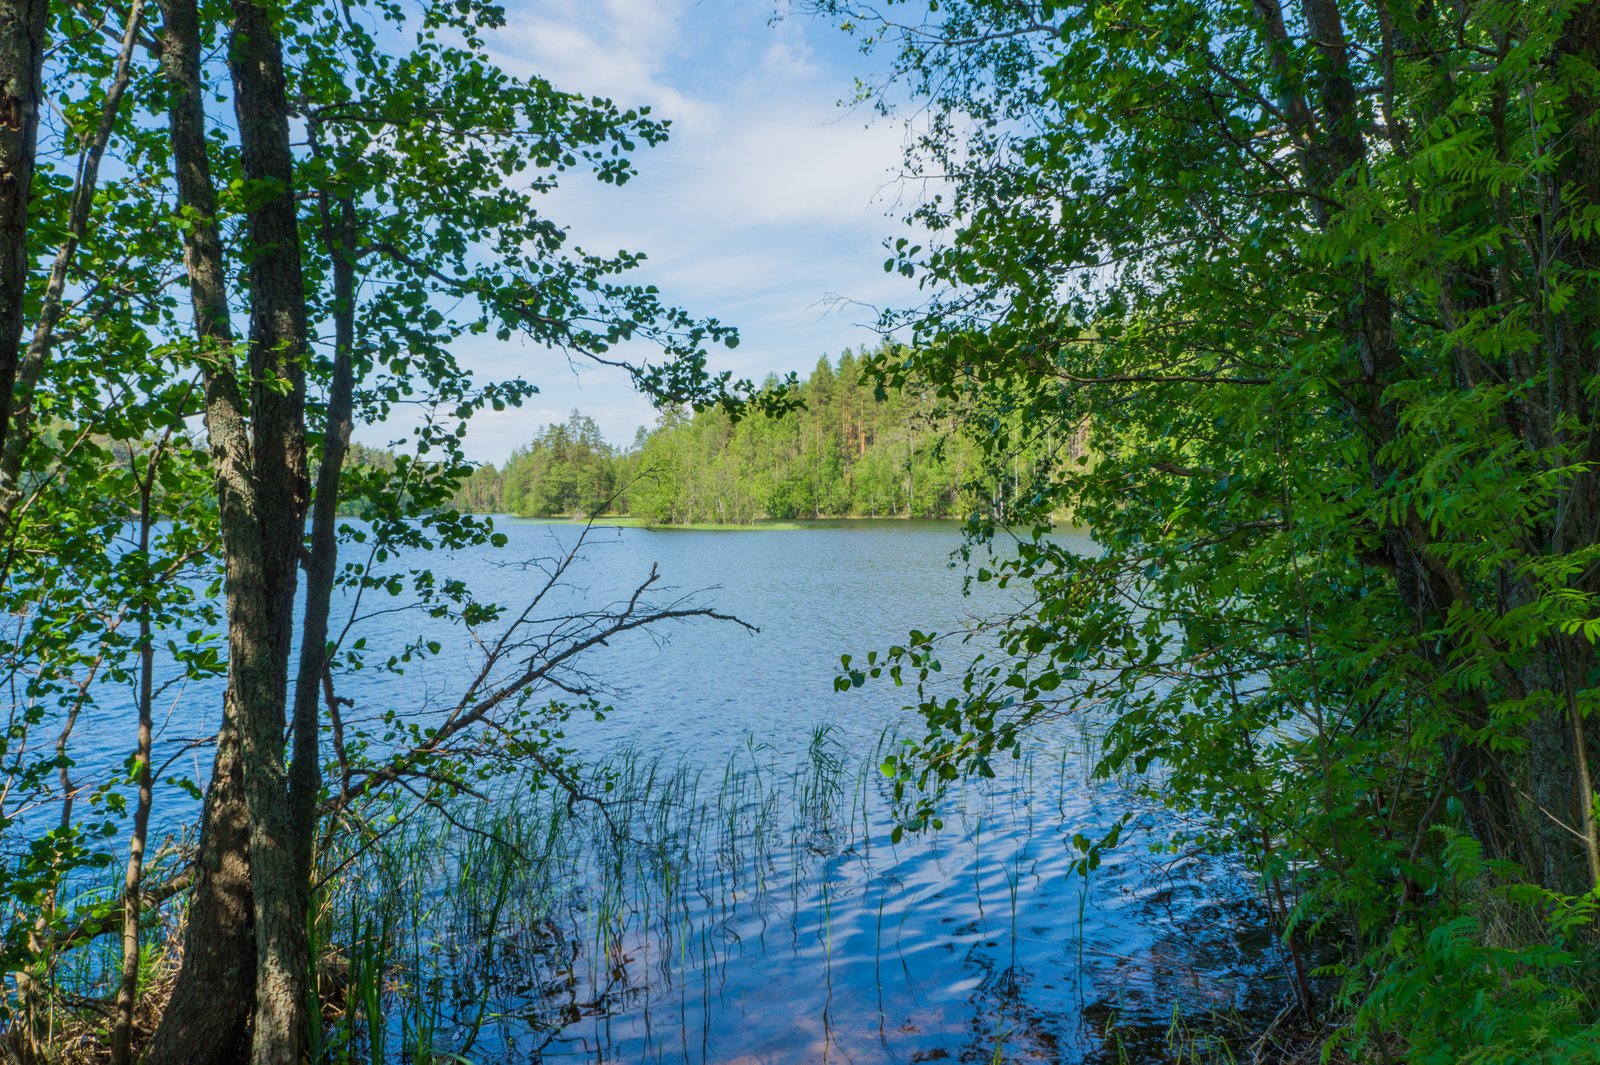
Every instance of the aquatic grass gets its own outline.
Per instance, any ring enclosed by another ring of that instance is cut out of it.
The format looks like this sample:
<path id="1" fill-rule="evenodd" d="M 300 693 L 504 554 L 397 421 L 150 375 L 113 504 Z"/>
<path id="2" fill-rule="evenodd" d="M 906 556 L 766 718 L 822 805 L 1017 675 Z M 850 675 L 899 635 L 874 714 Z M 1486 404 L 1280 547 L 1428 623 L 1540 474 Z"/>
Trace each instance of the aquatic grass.
<path id="1" fill-rule="evenodd" d="M 864 1010 L 881 1030 L 889 1013 L 939 1003 L 944 981 L 927 961 L 930 934 L 946 947 L 981 953 L 993 974 L 972 1001 L 986 1031 L 998 1015 L 1011 1025 L 1003 1054 L 1020 1053 L 1023 915 L 1041 884 L 1042 858 L 1065 841 L 1057 832 L 1089 813 L 1075 757 L 1049 750 L 1011 762 L 992 780 L 953 788 L 939 799 L 943 829 L 891 841 L 892 784 L 878 769 L 898 738 L 886 730 L 874 745 L 820 725 L 789 756 L 752 734 L 722 766 L 692 764 L 627 747 L 593 763 L 579 782 L 581 793 L 604 797 L 601 804 L 509 779 L 483 799 L 395 812 L 399 817 L 318 855 L 324 875 L 310 930 L 324 1025 L 313 1035 L 311 1060 L 320 1064 L 527 1061 L 625 1039 L 630 1060 L 698 1060 L 685 1026 L 692 1015 L 704 1042 L 720 1038 L 712 1022 L 722 995 L 749 991 L 749 959 L 809 951 L 816 982 L 795 987 L 811 997 L 819 1037 L 844 1050 Z M 82 994 L 103 986 L 120 960 L 114 950 L 87 950 L 62 959 L 58 982 Z M 1061 952 L 1085 972 L 1088 892 L 1079 890 L 1077 937 L 1058 922 Z M 982 906 L 983 934 L 939 932 L 944 913 L 972 914 Z M 73 904 L 113 898 L 118 878 L 98 872 Z M 998 864 L 1006 882 L 1005 922 L 983 877 Z M 148 931 L 153 955 L 172 932 L 154 926 Z M 892 1028 L 878 1032 L 888 1046 L 906 1038 Z M 941 954 L 958 972 L 961 954 Z M 983 940 L 1010 938 L 991 952 Z"/>
<path id="2" fill-rule="evenodd" d="M 749 742 L 745 755 L 708 781 L 704 772 L 625 748 L 592 772 L 610 784 L 604 818 L 552 792 L 508 793 L 448 819 L 421 811 L 382 845 L 348 863 L 324 920 L 330 928 L 347 927 L 355 914 L 385 931 L 346 937 L 363 960 L 351 963 L 351 997 L 369 1003 L 388 996 L 394 1017 L 419 1018 L 418 988 L 437 987 L 463 1008 L 424 1027 L 411 1020 L 393 1034 L 411 1044 L 422 1029 L 463 1055 L 480 1041 L 486 1018 L 502 1010 L 499 996 L 519 997 L 518 1014 L 544 1030 L 571 1024 L 588 1009 L 624 1007 L 685 981 L 685 974 L 725 967 L 734 941 L 727 932 L 742 915 L 768 915 L 776 903 L 793 917 L 815 881 L 824 901 L 821 932 L 825 954 L 832 954 L 833 887 L 825 867 L 842 852 L 870 851 L 874 766 L 851 766 L 833 729 L 819 725 L 798 764 L 780 772 L 767 745 Z M 387 954 L 404 953 L 410 972 L 387 993 L 375 979 L 371 954 L 380 948 Z M 785 897 L 774 900 L 769 890 L 778 867 L 785 872 Z M 365 1031 L 350 1046 L 383 1047 L 385 1037 Z M 387 937 L 402 934 L 412 949 L 397 953 Z M 336 867 L 352 856 L 329 852 L 322 861 Z"/>

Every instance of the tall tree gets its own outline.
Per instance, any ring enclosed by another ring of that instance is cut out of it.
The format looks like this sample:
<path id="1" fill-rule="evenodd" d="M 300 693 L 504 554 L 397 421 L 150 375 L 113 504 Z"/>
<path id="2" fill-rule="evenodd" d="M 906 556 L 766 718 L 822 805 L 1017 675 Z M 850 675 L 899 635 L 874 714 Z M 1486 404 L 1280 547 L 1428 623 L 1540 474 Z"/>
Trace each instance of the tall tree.
<path id="1" fill-rule="evenodd" d="M 632 173 L 620 150 L 664 137 L 664 127 L 639 115 L 512 80 L 483 59 L 478 31 L 501 20 L 497 7 L 421 6 L 414 54 L 390 56 L 343 11 L 342 22 L 299 22 L 287 8 L 234 3 L 228 48 L 247 226 L 240 253 L 249 264 L 248 392 L 243 396 L 221 352 L 209 377 L 207 422 L 216 455 L 223 546 L 228 572 L 229 704 L 235 719 L 249 847 L 224 859 L 233 869 L 248 866 L 254 947 L 252 1060 L 298 1062 L 306 1029 L 307 925 L 321 789 L 322 686 L 336 643 L 328 635 L 338 547 L 335 526 L 344 452 L 354 413 L 357 349 L 365 369 L 386 362 L 392 376 L 360 396 L 368 417 L 381 417 L 410 386 L 413 368 L 459 420 L 482 404 L 517 402 L 531 390 L 520 382 L 472 390 L 447 347 L 463 328 L 426 307 L 434 292 L 478 301 L 485 325 L 528 330 L 545 342 L 598 356 L 635 332 L 653 337 L 690 369 L 640 367 L 637 377 L 697 398 L 739 402 L 721 379 L 703 375 L 702 339 L 733 340 L 731 331 L 659 305 L 650 291 L 603 280 L 636 264 L 635 257 L 562 256 L 563 233 L 532 211 L 528 190 L 512 190 L 506 179 L 531 164 L 550 169 L 531 184 L 541 190 L 583 155 L 602 179 L 620 184 Z M 444 498 L 467 468 L 459 457 L 459 432 L 431 421 L 418 431 L 418 450 L 443 449 L 446 462 L 419 483 L 415 464 L 394 471 L 401 486 L 385 492 L 392 515 L 378 542 L 417 543 L 419 533 L 402 518 Z M 310 321 L 319 312 L 334 319 L 332 358 L 317 367 L 327 386 L 310 545 L 302 547 L 302 526 L 312 501 L 306 417 Z M 168 1010 L 149 1060 L 193 1060 L 179 1033 L 194 1030 L 202 972 L 180 974 L 190 1008 Z M 205 329 L 208 279 L 222 276 L 221 250 L 194 226 L 186 249 L 198 327 Z M 203 179 L 208 145 L 189 133 L 197 94 L 173 95 L 173 151 L 178 166 Z M 299 675 L 291 702 L 288 680 L 297 568 L 304 557 L 308 575 Z M 357 315 L 357 262 L 368 257 L 400 283 L 377 293 Z M 296 159 L 290 143 L 291 94 L 310 125 L 312 154 Z M 317 282 L 332 281 L 326 296 L 310 284 L 302 239 L 320 222 Z M 238 815 L 220 802 L 207 804 L 205 831 L 236 829 Z M 469 523 L 436 525 L 445 543 L 482 539 L 487 528 Z M 204 188 L 182 204 L 197 219 L 211 217 L 217 196 Z M 435 45 L 435 31 L 449 25 L 466 36 L 466 49 Z M 234 893 L 210 907 L 238 933 Z M 310 184 L 320 212 L 302 218 L 297 192 Z M 307 61 L 298 71 L 284 68 L 286 37 Z M 470 264 L 467 247 L 492 247 L 499 260 Z M 171 0 L 181 22 L 199 21 L 196 7 Z M 207 1009 L 237 1018 L 239 1004 L 210 1002 Z"/>
<path id="2" fill-rule="evenodd" d="M 256 977 L 256 947 L 249 861 L 249 821 L 244 791 L 240 705 L 231 683 L 225 697 L 214 762 L 203 806 L 194 891 L 185 928 L 183 966 L 148 1052 L 152 1061 L 175 1061 L 186 1055 L 200 1063 L 236 1060 L 248 1027 Z M 207 139 L 201 57 L 205 31 L 193 0 L 164 0 L 162 70 L 169 91 L 168 115 L 179 216 L 184 217 L 184 253 L 197 347 L 194 357 L 202 369 L 205 424 L 211 445 L 218 510 L 235 530 L 251 520 L 236 486 L 247 481 L 250 460 L 233 346 L 228 285 Z"/>
<path id="3" fill-rule="evenodd" d="M 1009 550 L 993 525 L 979 528 L 974 550 L 995 552 L 976 577 L 1034 583 L 1041 605 L 1005 630 L 1012 662 L 984 664 L 958 700 L 938 697 L 926 642 L 896 656 L 925 678 L 926 741 L 896 768 L 905 787 L 987 767 L 1031 722 L 1076 708 L 1111 707 L 1103 771 L 1160 767 L 1151 792 L 1212 816 L 1202 839 L 1253 855 L 1266 879 L 1297 878 L 1304 893 L 1290 928 L 1336 922 L 1347 944 L 1348 994 L 1365 1005 L 1356 1036 L 1389 1028 L 1423 1061 L 1493 1047 L 1593 1049 L 1592 1015 L 1560 1013 L 1517 984 L 1476 999 L 1471 973 L 1504 970 L 1445 886 L 1492 859 L 1515 863 L 1556 910 L 1600 885 L 1593 785 L 1600 627 L 1600 463 L 1596 160 L 1597 6 L 1594 2 L 1442 4 L 1360 0 L 1066 4 L 975 0 L 869 9 L 843 1 L 811 4 L 894 50 L 880 103 L 904 85 L 932 108 L 909 164 L 951 182 L 914 212 L 931 248 L 900 241 L 890 265 L 922 279 L 931 304 L 884 323 L 913 329 L 910 359 L 874 361 L 881 383 L 924 374 L 997 458 L 1021 441 L 1053 442 L 1087 421 L 1101 461 L 1048 465 L 1031 492 L 1037 529 Z M 1089 522 L 1099 552 L 1077 554 L 1042 522 L 1061 507 Z M 1450 972 L 1440 999 L 1408 998 L 1425 972 Z"/>
<path id="4" fill-rule="evenodd" d="M 136 959 L 142 907 L 190 888 L 183 965 L 147 1061 L 299 1061 L 306 1030 L 307 922 L 319 827 L 334 813 L 347 820 L 416 772 L 448 792 L 472 746 L 450 747 L 491 719 L 518 737 L 514 695 L 541 684 L 569 657 L 479 684 L 433 738 L 404 736 L 387 755 L 364 734 L 356 752 L 343 747 L 336 673 L 362 664 L 329 614 L 343 589 L 352 601 L 409 587 L 432 614 L 483 625 L 499 611 L 428 571 L 390 572 L 397 551 L 504 540 L 446 505 L 468 472 L 459 437 L 475 410 L 518 403 L 534 390 L 523 381 L 475 383 L 450 351 L 462 334 L 519 331 L 550 347 L 615 363 L 614 346 L 634 337 L 657 342 L 665 358 L 629 369 L 665 399 L 741 410 L 755 389 L 706 370 L 707 344 L 736 342 L 734 330 L 671 307 L 628 276 L 642 256 L 587 254 L 538 209 L 538 197 L 579 168 L 615 186 L 632 177 L 631 152 L 665 139 L 667 128 L 647 115 L 505 75 L 487 55 L 482 34 L 504 21 L 498 6 L 474 3 L 337 5 L 161 0 L 159 8 L 17 3 L 0 7 L 4 218 L 4 387 L 11 410 L 0 452 L 0 593 L 9 615 L 31 619 L 0 653 L 27 706 L 0 745 L 41 754 L 9 762 L 0 833 L 14 828 L 26 803 L 59 801 L 60 826 L 20 844 L 7 834 L 3 886 L 30 916 L 7 927 L 6 958 L 20 972 L 47 972 L 55 953 L 115 926 Z M 140 754 L 84 810 L 72 758 L 74 727 L 108 675 L 150 688 L 154 649 L 163 631 L 194 621 L 175 664 L 195 677 L 226 669 L 227 682 L 194 870 L 145 883 L 142 838 L 166 780 L 152 777 L 147 696 L 127 729 Z M 83 864 L 104 864 L 119 781 L 137 790 L 135 860 L 115 912 L 75 912 L 56 904 L 56 889 Z M 419 408 L 409 447 L 387 464 L 346 464 L 352 429 Z M 224 583 L 227 661 L 207 647 L 205 598 L 193 585 L 216 551 Z M 625 617 L 595 615 L 600 639 L 695 610 L 648 611 L 639 600 Z M 127 1061 L 138 966 L 125 967 L 115 1056 Z M 56 100 L 61 120 L 41 155 L 39 103 Z M 124 544 L 129 499 L 138 499 L 141 534 Z M 293 616 L 300 566 L 308 574 L 303 616 Z M 199 505 L 193 487 L 208 473 L 214 506 Z M 324 758 L 341 768 L 337 793 L 321 779 Z M 48 722 L 62 726 L 48 748 L 32 733 Z M 191 291 L 185 309 L 168 292 L 185 278 Z M 340 526 L 340 510 L 360 512 L 364 528 Z M 358 539 L 364 562 L 339 558 Z M 237 312 L 250 322 L 242 339 L 230 323 Z M 138 116 L 166 112 L 165 130 Z M 537 761 L 536 742 L 515 749 Z"/>

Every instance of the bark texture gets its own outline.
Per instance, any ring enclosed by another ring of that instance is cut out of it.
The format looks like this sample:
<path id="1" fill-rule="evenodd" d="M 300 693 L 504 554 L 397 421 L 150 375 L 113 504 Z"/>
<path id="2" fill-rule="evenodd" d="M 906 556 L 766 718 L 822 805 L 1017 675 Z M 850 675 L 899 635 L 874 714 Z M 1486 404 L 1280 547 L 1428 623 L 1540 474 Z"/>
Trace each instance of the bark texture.
<path id="1" fill-rule="evenodd" d="M 142 876 L 149 822 L 153 801 L 151 761 L 152 757 L 154 648 L 151 604 L 148 600 L 140 605 L 139 629 L 140 653 L 137 765 L 135 776 L 138 793 L 123 892 L 123 958 L 111 1044 L 112 1065 L 128 1065 L 131 1059 L 134 1015 L 138 992 Z M 158 447 L 147 459 L 147 468 L 140 484 L 140 552 L 148 552 L 151 529 L 151 496 L 162 448 Z"/>
<path id="2" fill-rule="evenodd" d="M 319 746 L 319 700 L 328 669 L 327 639 L 338 552 L 337 533 L 339 482 L 353 426 L 353 368 L 355 277 L 355 206 L 350 200 L 339 200 L 337 222 L 323 197 L 323 234 L 332 254 L 335 307 L 335 352 L 312 515 L 311 543 L 306 564 L 306 592 L 293 714 L 294 747 L 290 786 L 297 845 L 296 860 L 303 880 L 310 884 L 317 817 L 317 800 L 322 784 Z"/>
<path id="3" fill-rule="evenodd" d="M 248 211 L 250 318 L 246 385 L 238 381 L 228 323 L 227 278 L 214 216 L 216 199 L 206 155 L 199 22 L 195 0 L 162 0 L 168 28 L 164 64 L 173 93 L 170 115 L 181 205 L 191 218 L 184 249 L 206 381 L 206 418 L 213 451 L 226 577 L 229 667 L 224 735 L 202 831 L 203 878 L 196 889 L 179 992 L 150 1050 L 150 1063 L 237 1060 L 248 1025 L 250 1061 L 297 1065 L 303 1055 L 307 974 L 308 836 L 295 817 L 284 743 L 295 594 L 307 495 L 303 367 L 308 334 L 281 47 L 267 8 L 235 1 L 229 51 L 243 178 L 258 192 Z M 299 787 L 317 786 L 317 717 L 314 708 L 296 740 L 307 749 L 296 767 Z M 230 965 L 210 949 L 215 935 Z"/>
<path id="4" fill-rule="evenodd" d="M 1555 182 L 1543 188 L 1535 232 L 1520 232 L 1504 194 L 1485 197 L 1484 209 L 1523 245 L 1486 258 L 1481 274 L 1461 277 L 1442 299 L 1445 320 L 1466 322 L 1484 301 L 1507 306 L 1532 302 L 1537 340 L 1524 349 L 1506 352 L 1511 377 L 1529 385 L 1504 403 L 1501 420 L 1548 469 L 1567 447 L 1589 460 L 1588 469 L 1562 476 L 1549 500 L 1551 517 L 1524 530 L 1537 554 L 1558 557 L 1600 541 L 1600 423 L 1584 388 L 1596 362 L 1595 340 L 1600 322 L 1599 239 L 1566 230 L 1568 222 L 1600 202 L 1600 132 L 1590 78 L 1600 54 L 1600 4 L 1590 0 L 1571 11 L 1556 50 L 1558 77 L 1572 88 L 1560 134 L 1541 150 L 1559 151 Z M 1553 890 L 1577 895 L 1600 885 L 1600 840 L 1589 812 L 1592 799 L 1589 751 L 1576 693 L 1596 663 L 1589 646 L 1552 631 L 1515 663 L 1470 625 L 1454 638 L 1463 650 L 1477 643 L 1495 665 L 1494 682 L 1502 699 L 1527 700 L 1535 715 L 1523 731 L 1524 750 L 1499 754 L 1460 741 L 1451 756 L 1472 831 L 1491 853 L 1520 860 L 1539 882 Z M 1410 580 L 1399 583 L 1410 610 L 1437 621 L 1477 607 L 1471 578 L 1447 560 L 1450 550 L 1414 515 L 1389 532 L 1390 553 Z M 1394 345 L 1390 296 L 1380 285 L 1367 284 L 1351 327 L 1361 338 L 1362 368 L 1374 396 L 1416 372 Z M 1404 46 L 1410 54 L 1448 47 L 1450 30 L 1430 4 L 1386 7 L 1404 13 Z M 1510 109 L 1523 107 L 1502 88 L 1483 104 L 1502 164 L 1510 161 L 1506 132 Z M 1341 39 L 1333 0 L 1304 0 L 1306 18 L 1324 50 Z M 1505 572 L 1501 582 L 1499 609 L 1518 609 L 1549 593 L 1518 573 Z M 1400 412 L 1382 403 L 1357 411 L 1376 445 L 1387 443 Z M 1475 387 L 1493 375 L 1473 356 L 1459 359 L 1461 386 Z M 1339 94 L 1323 91 L 1325 126 L 1337 130 L 1342 114 Z M 1559 282 L 1573 285 L 1569 310 L 1556 311 L 1550 297 Z M 1466 705 L 1459 710 L 1463 727 L 1481 728 L 1486 716 Z M 1574 590 L 1600 592 L 1593 571 L 1572 577 Z M 1369 162 L 1362 151 L 1345 154 L 1345 175 Z M 1501 35 L 1503 55 L 1511 47 L 1516 27 L 1507 22 Z M 1415 473 L 1374 468 L 1375 483 L 1381 486 L 1393 472 Z M 1335 196 L 1354 195 L 1352 187 L 1334 185 Z M 1529 267 L 1518 258 L 1531 250 Z"/>
<path id="5" fill-rule="evenodd" d="M 1590 73 L 1600 55 L 1600 2 L 1576 6 L 1564 27 L 1556 57 L 1570 91 L 1565 127 L 1550 149 L 1559 150 L 1558 185 L 1547 192 L 1541 232 L 1529 236 L 1535 252 L 1534 278 L 1519 274 L 1512 255 L 1487 258 L 1482 273 L 1448 288 L 1441 311 L 1447 321 L 1466 321 L 1476 300 L 1514 306 L 1534 287 L 1543 327 L 1539 344 L 1507 353 L 1512 377 L 1533 385 L 1508 401 L 1502 417 L 1541 463 L 1557 463 L 1559 449 L 1575 445 L 1589 458 L 1589 470 L 1564 477 L 1551 501 L 1554 519 L 1526 531 L 1543 555 L 1560 555 L 1600 541 L 1600 426 L 1584 385 L 1596 364 L 1595 337 L 1600 334 L 1600 236 L 1563 233 L 1564 223 L 1600 202 L 1600 127 Z M 1600 884 L 1600 851 L 1590 807 L 1590 775 L 1585 730 L 1574 692 L 1596 663 L 1589 648 L 1551 633 L 1513 668 L 1500 648 L 1466 625 L 1454 638 L 1463 651 L 1478 646 L 1494 664 L 1494 689 L 1464 695 L 1456 709 L 1464 732 L 1486 725 L 1485 708 L 1497 698 L 1528 701 L 1537 714 L 1523 732 L 1524 752 L 1502 756 L 1462 738 L 1452 739 L 1450 759 L 1469 825 L 1491 854 L 1521 860 L 1541 883 L 1554 890 L 1577 894 Z M 1374 162 L 1351 74 L 1347 26 L 1359 7 L 1336 0 L 1299 0 L 1299 17 L 1315 45 L 1314 60 L 1289 86 L 1286 112 L 1301 144 L 1300 170 L 1314 194 L 1310 212 L 1324 228 L 1340 224 L 1339 210 L 1362 195 L 1360 172 Z M 1398 436 L 1405 412 L 1392 391 L 1418 372 L 1397 339 L 1394 299 L 1386 281 L 1367 263 L 1350 263 L 1343 278 L 1350 293 L 1338 327 L 1346 338 L 1354 382 L 1348 409 L 1370 443 L 1372 480 L 1378 488 L 1416 473 L 1379 456 Z M 1451 563 L 1449 546 L 1415 514 L 1400 513 L 1381 533 L 1402 599 L 1421 632 L 1437 632 L 1453 615 L 1478 608 L 1472 579 Z M 1411 55 L 1450 50 L 1452 30 L 1432 4 L 1384 5 L 1384 31 Z M 1278 0 L 1254 0 L 1266 46 L 1279 55 L 1291 44 Z M 1389 112 L 1383 133 L 1402 155 L 1406 125 L 1435 120 L 1422 96 L 1415 119 Z M 1544 592 L 1516 574 L 1505 574 L 1501 609 L 1529 604 Z M 1504 154 L 1508 107 L 1521 106 L 1502 94 L 1487 101 L 1485 115 Z M 1474 355 L 1461 358 L 1461 385 L 1473 388 L 1486 374 Z M 1558 282 L 1574 285 L 1570 309 L 1557 314 L 1547 297 Z M 1513 232 L 1509 205 L 1486 200 L 1484 207 Z M 1600 592 L 1600 577 L 1577 577 L 1583 591 Z M 1442 665 L 1453 649 L 1440 645 L 1431 651 Z M 1393 84 L 1382 88 L 1386 101 L 1395 98 Z M 1442 90 L 1440 103 L 1447 106 L 1454 93 Z"/>
<path id="6" fill-rule="evenodd" d="M 230 1065 L 246 1055 L 248 1026 L 254 1005 L 256 950 L 239 708 L 230 677 L 212 776 L 203 807 L 196 881 L 189 908 L 182 965 L 171 998 L 144 1057 L 150 1065 Z M 195 0 L 162 0 L 166 40 L 161 64 L 171 92 L 169 116 L 180 207 L 191 219 L 185 234 L 185 259 L 200 355 L 205 367 L 205 414 L 225 535 L 252 524 L 249 443 L 232 350 L 225 262 L 215 218 L 216 200 L 205 142 L 206 120 L 200 70 L 201 33 Z M 230 553 L 240 548 L 235 535 L 225 547 Z"/>
<path id="7" fill-rule="evenodd" d="M 239 699 L 257 950 L 257 977 L 251 1060 L 257 1065 L 299 1065 L 304 1042 L 308 951 L 306 935 L 309 888 L 291 802 L 284 744 L 294 603 L 309 483 L 306 470 L 303 359 L 308 332 L 281 45 L 266 7 L 235 1 L 230 57 L 243 178 L 264 191 L 249 215 L 251 317 L 249 343 L 251 435 L 250 448 L 254 522 L 243 522 L 227 547 L 230 683 Z"/>
<path id="8" fill-rule="evenodd" d="M 243 796 L 243 779 L 236 711 L 229 699 L 204 805 L 196 868 L 184 935 L 182 964 L 170 999 L 142 1059 L 148 1065 L 234 1065 L 245 1058 L 256 971 L 248 844 L 249 832 Z"/>
<path id="9" fill-rule="evenodd" d="M 29 273 L 28 222 L 41 106 L 43 101 L 42 70 L 47 41 L 48 0 L 0 0 L 0 441 L 6 437 L 9 426 L 12 383 L 15 377 L 25 319 L 27 278 Z"/>
<path id="10" fill-rule="evenodd" d="M 1600 232 L 1560 231 L 1545 223 L 1537 235 L 1547 341 L 1559 371 L 1562 391 L 1558 399 L 1563 412 L 1577 419 L 1587 437 L 1583 453 L 1589 465 L 1572 479 L 1563 513 L 1552 534 L 1552 549 L 1564 551 L 1600 542 L 1600 419 L 1586 386 L 1600 356 Z M 1555 146 L 1561 153 L 1548 199 L 1549 216 L 1567 223 L 1600 206 L 1600 91 L 1594 87 L 1600 62 L 1600 2 L 1591 0 L 1576 7 L 1567 19 L 1556 51 L 1558 74 L 1571 89 L 1564 126 Z M 1600 889 L 1600 835 L 1593 817 L 1593 748 L 1575 696 L 1597 663 L 1590 643 L 1557 636 L 1562 705 L 1559 713 L 1565 720 L 1571 790 L 1567 800 L 1582 839 L 1587 889 Z M 1572 281 L 1570 304 L 1556 312 L 1550 300 L 1556 281 Z M 1590 570 L 1574 583 L 1580 591 L 1600 592 L 1600 578 Z"/>

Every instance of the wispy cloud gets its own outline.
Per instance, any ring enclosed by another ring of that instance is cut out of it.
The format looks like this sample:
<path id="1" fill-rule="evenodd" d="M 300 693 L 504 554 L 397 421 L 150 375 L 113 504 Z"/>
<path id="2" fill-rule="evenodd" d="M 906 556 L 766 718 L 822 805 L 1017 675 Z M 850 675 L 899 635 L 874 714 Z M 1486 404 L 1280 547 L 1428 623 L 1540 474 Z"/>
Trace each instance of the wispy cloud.
<path id="1" fill-rule="evenodd" d="M 718 368 L 759 379 L 767 373 L 808 369 L 820 355 L 873 341 L 859 322 L 871 315 L 859 306 L 841 314 L 826 301 L 833 292 L 871 305 L 911 301 L 915 289 L 882 271 L 881 241 L 901 228 L 890 213 L 903 135 L 894 123 L 872 124 L 835 106 L 851 89 L 857 61 L 853 46 L 829 26 L 792 19 L 769 26 L 770 3 L 759 0 L 546 0 L 508 5 L 509 25 L 488 42 L 501 63 L 518 75 L 540 74 L 567 91 L 610 97 L 622 106 L 646 105 L 673 124 L 670 143 L 635 156 L 640 176 L 619 189 L 577 179 L 545 201 L 548 216 L 571 228 L 573 243 L 598 253 L 627 248 L 650 256 L 640 276 L 696 315 L 716 317 L 740 327 L 741 348 L 717 354 Z M 473 458 L 498 462 L 540 426 L 577 406 L 595 417 L 609 438 L 622 443 L 655 414 L 617 372 L 582 368 L 575 377 L 562 356 L 530 345 L 479 341 L 461 355 L 483 377 L 519 374 L 539 385 L 543 393 L 532 406 L 475 421 L 466 442 Z"/>

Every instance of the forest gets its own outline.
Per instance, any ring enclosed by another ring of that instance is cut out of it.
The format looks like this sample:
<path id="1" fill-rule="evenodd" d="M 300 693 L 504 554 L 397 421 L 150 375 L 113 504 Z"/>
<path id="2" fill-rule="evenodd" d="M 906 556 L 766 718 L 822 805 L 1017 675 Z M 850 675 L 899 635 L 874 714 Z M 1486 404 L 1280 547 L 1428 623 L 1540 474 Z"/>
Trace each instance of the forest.
<path id="1" fill-rule="evenodd" d="M 540 517 L 631 516 L 648 525 L 749 524 L 765 519 L 861 517 L 950 518 L 1006 507 L 1034 474 L 1035 454 L 1015 454 L 1008 469 L 992 470 L 982 464 L 972 443 L 938 414 L 929 390 L 899 387 L 877 398 L 856 354 L 848 349 L 834 363 L 824 356 L 792 394 L 803 405 L 778 417 L 734 420 L 718 407 L 695 412 L 677 406 L 663 411 L 654 427 L 641 430 L 626 449 L 605 442 L 593 420 L 574 411 L 567 424 L 549 424 L 500 467 L 482 466 L 465 479 L 453 502 L 462 512 Z M 1044 448 L 1074 458 L 1085 433 L 1069 428 L 1059 441 L 1045 440 Z"/>
<path id="2" fill-rule="evenodd" d="M 848 115 L 895 130 L 900 158 L 881 268 L 904 295 L 874 307 L 873 341 L 757 383 L 721 369 L 741 324 L 677 302 L 641 250 L 594 251 L 554 190 L 621 202 L 680 127 L 643 105 L 559 86 L 517 58 L 526 11 L 477 0 L 0 0 L 0 974 L 0 1059 L 19 1064 L 277 1065 L 514 1060 L 1187 1062 L 1580 1065 L 1600 1053 L 1600 0 L 784 0 L 760 32 L 812 34 L 863 67 L 812 66 Z M 475 416 L 520 409 L 564 363 L 619 370 L 660 416 L 620 447 L 577 410 L 492 467 L 466 458 Z M 522 377 L 479 373 L 489 343 L 532 353 Z M 734 20 L 733 5 L 654 5 L 673 19 Z"/>

